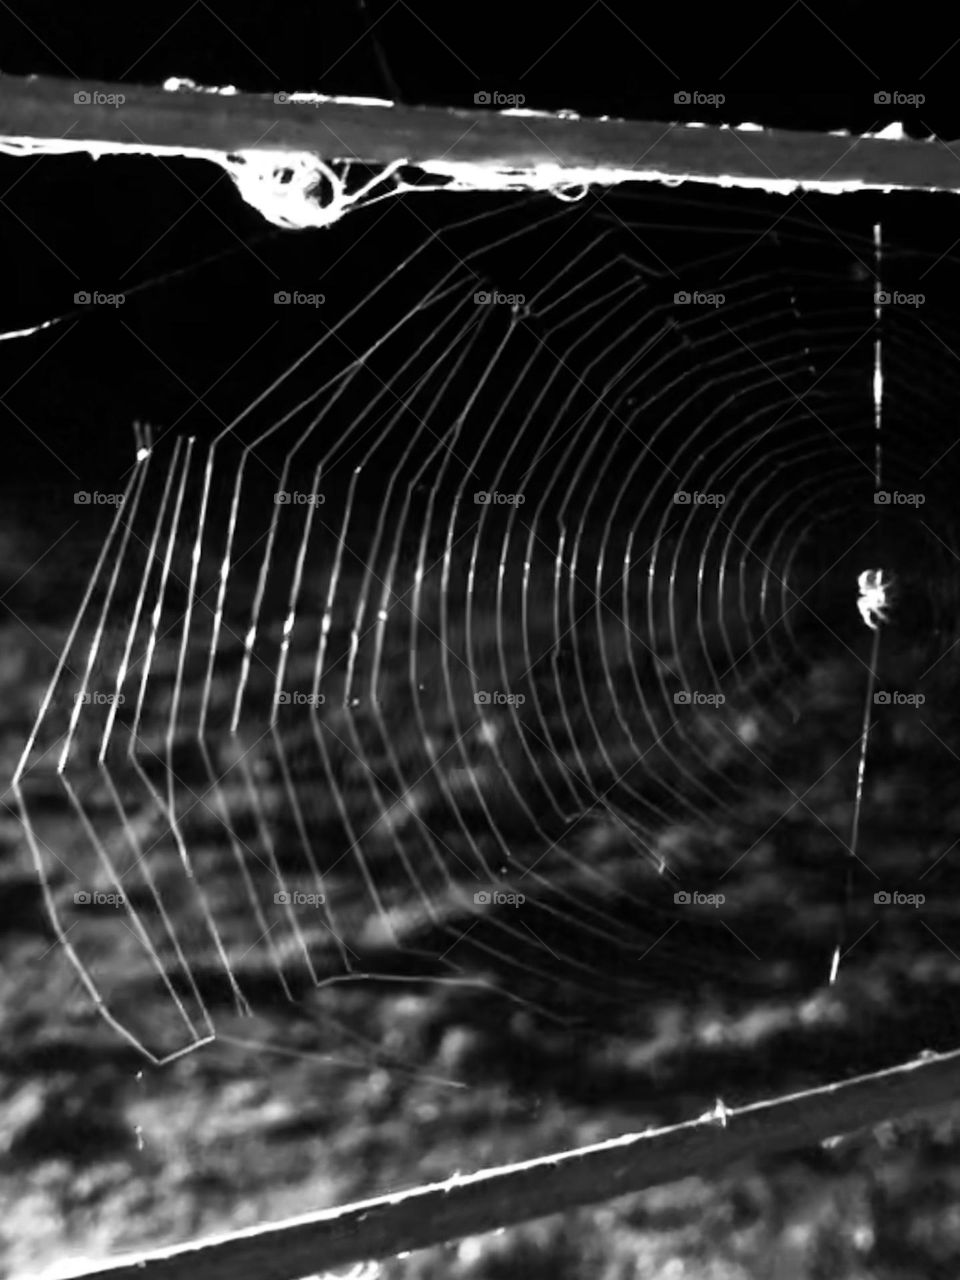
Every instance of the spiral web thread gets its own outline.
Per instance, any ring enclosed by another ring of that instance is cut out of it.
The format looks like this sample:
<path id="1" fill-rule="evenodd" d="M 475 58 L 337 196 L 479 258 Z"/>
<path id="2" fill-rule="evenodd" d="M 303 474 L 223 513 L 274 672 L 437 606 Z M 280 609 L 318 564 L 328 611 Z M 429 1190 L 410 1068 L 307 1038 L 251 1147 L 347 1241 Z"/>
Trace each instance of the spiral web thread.
<path id="1" fill-rule="evenodd" d="M 563 1018 L 582 1004 L 625 1008 L 696 970 L 756 964 L 774 978 L 811 929 L 800 908 L 768 921 L 750 906 L 750 882 L 804 835 L 827 874 L 809 911 L 833 910 L 857 848 L 881 632 L 867 632 L 856 608 L 857 573 L 873 563 L 942 578 L 958 547 L 944 464 L 953 437 L 928 384 L 906 373 L 935 355 L 907 308 L 877 327 L 878 231 L 855 222 L 840 235 L 809 214 L 729 195 L 722 204 L 685 191 L 623 191 L 588 206 L 534 195 L 447 206 L 408 193 L 389 205 L 398 231 L 391 269 L 325 312 L 321 335 L 214 440 L 139 436 L 135 463 L 14 779 L 29 842 L 58 937 L 104 1017 L 155 1062 L 193 1048 L 216 1035 L 216 1013 L 340 980 L 468 983 Z M 922 639 L 900 645 L 898 674 L 922 680 L 949 650 L 946 597 Z M 53 772 L 77 822 L 69 849 L 44 841 L 42 780 Z M 881 430 L 884 484 L 927 494 L 923 510 L 879 506 Z M 922 251 L 887 245 L 884 268 L 916 275 L 929 264 Z M 908 441 L 885 426 L 891 411 L 925 426 Z M 349 221 L 329 231 L 332 264 L 354 231 Z M 721 891 L 741 904 L 736 917 L 707 899 Z"/>

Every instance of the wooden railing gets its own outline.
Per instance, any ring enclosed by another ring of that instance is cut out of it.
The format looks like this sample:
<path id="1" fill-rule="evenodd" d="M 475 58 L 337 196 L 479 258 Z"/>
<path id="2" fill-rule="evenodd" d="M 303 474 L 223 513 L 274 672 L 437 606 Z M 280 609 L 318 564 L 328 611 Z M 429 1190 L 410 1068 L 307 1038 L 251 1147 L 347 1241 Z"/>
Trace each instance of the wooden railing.
<path id="1" fill-rule="evenodd" d="M 384 1258 L 586 1206 L 687 1177 L 715 1175 L 738 1160 L 809 1146 L 925 1108 L 949 1103 L 960 1096 L 960 1050 L 945 1055 L 925 1054 L 913 1062 L 874 1074 L 729 1111 L 722 1109 L 693 1121 L 543 1157 L 227 1235 L 120 1259 L 77 1280 L 294 1280 L 366 1260 Z"/>

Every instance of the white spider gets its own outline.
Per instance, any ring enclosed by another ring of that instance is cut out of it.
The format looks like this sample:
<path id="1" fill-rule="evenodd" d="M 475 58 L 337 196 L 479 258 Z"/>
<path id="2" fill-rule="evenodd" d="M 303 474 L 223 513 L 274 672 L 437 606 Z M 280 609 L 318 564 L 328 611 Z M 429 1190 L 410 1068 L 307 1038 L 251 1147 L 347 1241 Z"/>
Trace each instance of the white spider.
<path id="1" fill-rule="evenodd" d="M 882 569 L 869 569 L 860 573 L 858 580 L 858 588 L 860 593 L 857 604 L 858 609 L 865 624 L 872 630 L 877 630 L 878 623 L 884 624 L 888 622 L 895 582 L 893 578 L 885 578 Z"/>

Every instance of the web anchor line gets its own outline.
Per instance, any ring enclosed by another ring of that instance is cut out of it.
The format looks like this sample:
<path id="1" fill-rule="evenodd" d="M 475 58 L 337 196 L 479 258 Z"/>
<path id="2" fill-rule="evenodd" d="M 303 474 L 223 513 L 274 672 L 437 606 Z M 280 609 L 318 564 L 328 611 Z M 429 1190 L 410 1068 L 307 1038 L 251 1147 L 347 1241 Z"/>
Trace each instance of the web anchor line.
<path id="1" fill-rule="evenodd" d="M 872 710 L 880 643 L 880 630 L 876 629 L 873 636 L 861 727 L 856 789 L 847 858 L 844 896 L 837 941 L 831 964 L 830 985 L 835 983 L 846 943 L 849 908 L 853 892 L 855 863 L 858 859 L 858 850 L 862 804 L 867 761 L 869 735 L 873 727 Z"/>
<path id="2" fill-rule="evenodd" d="M 894 585 L 881 568 L 864 570 L 858 577 L 858 609 L 865 625 L 873 631 L 869 669 L 862 717 L 856 790 L 846 865 L 845 888 L 837 942 L 831 964 L 830 985 L 836 981 L 845 944 L 858 846 L 869 737 L 873 724 L 871 709 L 876 686 L 880 639 L 880 626 L 887 623 L 891 589 Z M 873 471 L 875 500 L 883 487 L 883 439 L 882 435 L 883 371 L 881 292 L 882 228 L 878 221 L 873 228 L 874 271 L 872 279 L 875 332 L 873 347 Z"/>

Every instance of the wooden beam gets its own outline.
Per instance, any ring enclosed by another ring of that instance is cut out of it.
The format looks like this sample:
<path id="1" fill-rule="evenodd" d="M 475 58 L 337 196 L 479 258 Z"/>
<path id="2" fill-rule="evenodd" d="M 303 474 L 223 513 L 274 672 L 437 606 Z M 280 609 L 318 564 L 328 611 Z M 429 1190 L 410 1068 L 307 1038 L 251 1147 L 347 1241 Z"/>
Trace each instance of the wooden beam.
<path id="1" fill-rule="evenodd" d="M 172 90 L 136 85 L 0 76 L 0 151 L 23 150 L 26 139 L 31 153 L 81 150 L 191 154 L 264 150 L 306 151 L 330 160 L 356 159 L 378 166 L 403 158 L 416 167 L 478 166 L 496 170 L 571 170 L 571 180 L 622 181 L 625 177 L 715 182 L 789 191 L 797 186 L 834 191 L 872 187 L 958 190 L 960 171 L 955 154 L 941 142 L 868 134 L 860 137 L 753 127 L 699 126 L 680 123 L 577 118 L 549 113 L 446 109 L 317 96 L 310 102 L 276 101 L 284 95 Z"/>
<path id="2" fill-rule="evenodd" d="M 896 1068 L 728 1112 L 721 1111 L 684 1124 L 617 1139 L 293 1219 L 123 1259 L 83 1275 L 82 1280 L 288 1280 L 419 1249 L 589 1205 L 693 1175 L 711 1176 L 738 1160 L 811 1145 L 927 1107 L 953 1102 L 960 1094 L 960 1051 L 940 1056 L 929 1054 Z"/>

